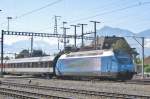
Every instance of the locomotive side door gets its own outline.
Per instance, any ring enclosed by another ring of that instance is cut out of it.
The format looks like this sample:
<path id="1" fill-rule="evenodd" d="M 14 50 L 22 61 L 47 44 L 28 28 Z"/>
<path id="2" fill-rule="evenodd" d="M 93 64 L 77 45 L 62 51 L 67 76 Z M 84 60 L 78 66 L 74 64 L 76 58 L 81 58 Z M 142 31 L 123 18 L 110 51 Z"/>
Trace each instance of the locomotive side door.
<path id="1" fill-rule="evenodd" d="M 107 62 L 106 60 L 107 67 L 107 71 L 106 71 L 109 75 L 111 72 L 111 57 L 107 57 Z"/>
<path id="2" fill-rule="evenodd" d="M 101 72 L 102 72 L 107 75 L 109 75 L 111 71 L 111 57 L 103 57 L 102 59 L 102 63 Z"/>

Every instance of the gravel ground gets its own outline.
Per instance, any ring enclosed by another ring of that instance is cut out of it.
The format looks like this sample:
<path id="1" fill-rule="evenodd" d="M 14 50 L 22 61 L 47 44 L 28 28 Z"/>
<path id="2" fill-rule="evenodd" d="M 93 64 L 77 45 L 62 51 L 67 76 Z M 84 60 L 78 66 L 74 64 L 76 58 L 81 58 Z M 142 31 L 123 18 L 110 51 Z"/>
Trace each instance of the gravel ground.
<path id="1" fill-rule="evenodd" d="M 112 82 L 113 83 L 109 82 L 107 82 L 101 81 L 103 82 L 98 81 L 92 82 L 94 81 L 89 82 L 91 81 L 80 81 L 66 80 L 50 79 L 45 79 L 29 78 L 22 78 L 18 79 L 12 78 L 1 78 L 2 81 L 8 81 L 18 83 L 29 84 L 29 79 L 30 81 L 31 79 L 31 83 L 30 84 L 44 86 L 58 87 L 69 88 L 85 90 L 98 91 L 110 92 L 117 93 L 129 94 L 140 95 L 150 95 L 150 85 L 144 85 L 130 84 L 126 84 L 122 82 L 114 82 L 116 83 Z"/>

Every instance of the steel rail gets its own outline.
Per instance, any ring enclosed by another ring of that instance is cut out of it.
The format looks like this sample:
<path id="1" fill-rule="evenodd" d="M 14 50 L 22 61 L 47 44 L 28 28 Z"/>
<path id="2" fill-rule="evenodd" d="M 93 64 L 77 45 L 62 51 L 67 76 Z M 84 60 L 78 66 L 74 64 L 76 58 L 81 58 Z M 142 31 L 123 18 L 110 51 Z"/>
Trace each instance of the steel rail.
<path id="1" fill-rule="evenodd" d="M 134 97 L 134 99 L 138 98 L 143 99 L 150 99 L 150 96 L 142 95 L 137 95 L 125 94 L 117 93 L 103 92 L 96 91 L 82 90 L 67 88 L 52 87 L 46 86 L 41 86 L 33 85 L 25 84 L 13 83 L 7 82 L 3 82 L 0 84 L 11 86 L 17 87 L 28 88 L 41 90 L 45 90 L 49 91 L 47 90 L 53 91 L 57 91 L 71 93 L 80 94 L 94 96 L 106 97 L 119 98 L 133 99 Z"/>
<path id="2" fill-rule="evenodd" d="M 6 95 L 14 97 L 21 99 L 40 99 L 38 98 L 47 99 L 51 98 L 58 99 L 70 99 L 68 98 L 57 96 L 46 94 L 39 93 L 26 91 L 21 90 L 17 90 L 9 88 L 1 88 L 0 86 L 0 94 L 2 95 Z"/>

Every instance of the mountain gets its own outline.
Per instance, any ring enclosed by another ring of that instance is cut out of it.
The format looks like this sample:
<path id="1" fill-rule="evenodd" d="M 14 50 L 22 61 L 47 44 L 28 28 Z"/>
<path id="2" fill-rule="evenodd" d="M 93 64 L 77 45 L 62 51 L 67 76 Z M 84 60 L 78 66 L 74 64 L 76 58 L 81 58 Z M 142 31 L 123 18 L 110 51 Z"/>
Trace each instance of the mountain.
<path id="1" fill-rule="evenodd" d="M 150 56 L 150 29 L 148 30 L 143 31 L 139 33 L 136 33 L 136 34 L 131 31 L 124 29 L 119 28 L 115 28 L 107 26 L 105 26 L 102 28 L 97 30 L 97 35 L 102 36 L 120 36 L 125 38 L 132 48 L 136 48 L 139 53 L 141 53 L 141 48 L 142 48 L 135 39 L 130 37 L 125 37 L 127 36 L 134 36 L 132 35 L 141 36 L 148 37 L 149 35 L 149 38 L 145 39 L 145 54 L 146 56 Z M 4 50 L 8 52 L 17 52 L 17 53 L 24 49 L 29 49 L 30 51 L 30 41 L 28 40 L 22 40 L 18 41 L 10 45 L 5 44 L 4 46 Z M 56 42 L 52 44 L 51 43 L 53 42 L 49 43 L 45 42 L 45 41 L 40 40 L 38 41 L 34 41 L 34 45 L 33 43 L 34 49 L 41 49 L 45 51 L 45 52 L 49 54 L 53 54 L 54 52 L 58 52 Z M 141 42 L 141 39 L 136 39 L 140 42 Z M 62 43 L 61 46 L 62 48 Z"/>
<path id="2" fill-rule="evenodd" d="M 150 38 L 150 29 L 143 31 L 137 34 L 137 36 L 148 37 Z"/>
<path id="3" fill-rule="evenodd" d="M 145 56 L 150 56 L 150 34 L 150 29 L 143 31 L 139 33 L 134 33 L 131 31 L 125 29 L 115 28 L 107 26 L 104 26 L 104 27 L 98 30 L 97 31 L 97 35 L 102 36 L 115 36 L 113 35 L 118 36 L 125 37 L 125 38 L 132 48 L 136 48 L 139 53 L 141 53 L 141 50 L 142 48 L 139 43 L 137 43 L 140 42 L 141 44 L 141 39 L 138 38 L 135 40 L 134 38 L 128 37 L 126 36 L 135 36 L 144 37 L 142 36 L 147 37 L 149 37 L 149 38 L 146 38 L 144 43 L 145 47 Z M 139 42 L 135 41 L 138 40 L 138 41 Z"/>
<path id="4" fill-rule="evenodd" d="M 117 28 L 113 28 L 108 26 L 104 26 L 104 27 L 98 30 L 97 29 L 97 34 L 100 36 L 115 36 L 113 35 L 118 36 L 133 36 L 134 34 L 134 33 L 128 30 Z"/>

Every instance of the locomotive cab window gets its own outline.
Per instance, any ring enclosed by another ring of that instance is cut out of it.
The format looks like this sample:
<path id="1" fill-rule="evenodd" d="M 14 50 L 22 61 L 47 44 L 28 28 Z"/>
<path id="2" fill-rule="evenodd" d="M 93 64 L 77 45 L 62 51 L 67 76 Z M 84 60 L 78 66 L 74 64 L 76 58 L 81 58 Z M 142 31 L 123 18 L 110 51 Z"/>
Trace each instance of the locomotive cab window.
<path id="1" fill-rule="evenodd" d="M 132 63 L 130 59 L 128 58 L 118 58 L 119 63 L 122 64 L 131 64 Z"/>

